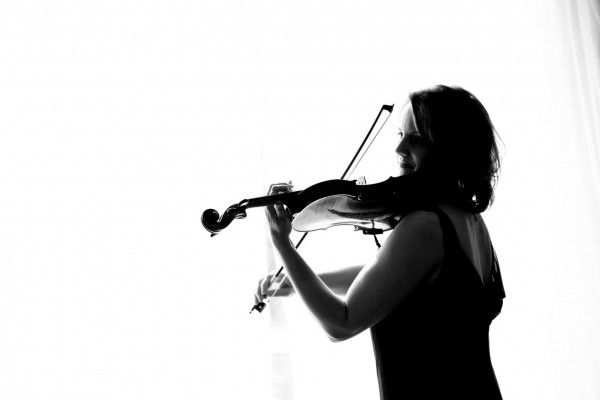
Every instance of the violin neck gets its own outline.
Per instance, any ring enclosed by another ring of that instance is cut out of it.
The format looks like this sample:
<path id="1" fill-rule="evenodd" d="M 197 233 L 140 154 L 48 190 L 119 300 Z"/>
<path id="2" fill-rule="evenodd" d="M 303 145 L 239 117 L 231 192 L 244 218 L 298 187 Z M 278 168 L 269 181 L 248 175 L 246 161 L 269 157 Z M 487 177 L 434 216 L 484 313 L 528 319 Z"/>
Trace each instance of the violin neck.
<path id="1" fill-rule="evenodd" d="M 289 207 L 293 200 L 297 198 L 299 191 L 291 191 L 293 192 L 282 193 L 278 194 L 259 197 L 243 200 L 240 204 L 247 208 L 262 207 L 272 205 L 279 202 L 283 203 Z"/>

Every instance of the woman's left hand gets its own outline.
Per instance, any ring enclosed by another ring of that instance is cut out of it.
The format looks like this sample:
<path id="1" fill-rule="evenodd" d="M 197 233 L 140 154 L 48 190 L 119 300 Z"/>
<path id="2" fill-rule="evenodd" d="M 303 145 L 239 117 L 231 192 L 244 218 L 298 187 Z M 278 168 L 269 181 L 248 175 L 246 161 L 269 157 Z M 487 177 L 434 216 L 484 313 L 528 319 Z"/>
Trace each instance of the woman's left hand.
<path id="1" fill-rule="evenodd" d="M 291 227 L 292 216 L 286 206 L 281 203 L 277 203 L 266 207 L 266 214 L 270 229 L 271 238 L 276 247 L 281 244 L 289 243 L 289 236 L 291 232 L 292 226 Z M 285 183 L 277 183 L 270 186 L 268 194 L 269 195 L 284 193 L 291 191 L 293 185 Z"/>

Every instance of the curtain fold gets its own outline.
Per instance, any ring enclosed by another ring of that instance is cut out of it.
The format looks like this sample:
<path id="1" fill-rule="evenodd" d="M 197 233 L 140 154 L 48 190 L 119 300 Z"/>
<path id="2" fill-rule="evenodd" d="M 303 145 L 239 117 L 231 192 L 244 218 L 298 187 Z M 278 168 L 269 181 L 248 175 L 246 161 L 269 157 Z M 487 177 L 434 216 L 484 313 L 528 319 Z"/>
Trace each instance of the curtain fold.
<path id="1" fill-rule="evenodd" d="M 587 171 L 591 172 L 591 177 L 589 190 L 595 197 L 595 201 L 600 201 L 600 58 L 600 2 L 594 0 L 574 1 L 560 1 L 556 2 L 561 10 L 563 34 L 565 39 L 564 44 L 569 56 L 567 61 L 568 69 L 567 74 L 572 85 L 572 91 L 567 91 L 572 97 L 573 102 L 576 106 L 577 123 L 577 132 L 583 142 L 582 151 L 582 156 L 586 157 Z"/>

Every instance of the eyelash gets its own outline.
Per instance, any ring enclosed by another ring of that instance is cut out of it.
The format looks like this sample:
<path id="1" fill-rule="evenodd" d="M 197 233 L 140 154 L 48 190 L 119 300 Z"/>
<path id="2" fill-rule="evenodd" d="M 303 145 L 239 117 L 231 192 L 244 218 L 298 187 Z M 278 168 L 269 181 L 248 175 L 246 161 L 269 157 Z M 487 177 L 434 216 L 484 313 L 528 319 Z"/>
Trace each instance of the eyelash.
<path id="1" fill-rule="evenodd" d="M 409 140 L 411 143 L 412 144 L 422 144 L 426 142 L 422 136 L 413 135 L 409 135 Z M 403 131 L 399 131 L 398 134 L 399 135 L 401 139 L 405 136 L 405 133 Z"/>

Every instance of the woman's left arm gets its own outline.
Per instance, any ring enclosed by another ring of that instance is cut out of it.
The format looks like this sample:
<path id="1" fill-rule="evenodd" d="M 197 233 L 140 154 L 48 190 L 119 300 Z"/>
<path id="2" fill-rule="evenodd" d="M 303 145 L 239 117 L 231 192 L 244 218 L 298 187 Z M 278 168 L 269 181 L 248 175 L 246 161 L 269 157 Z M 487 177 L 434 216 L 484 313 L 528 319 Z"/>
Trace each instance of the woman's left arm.
<path id="1" fill-rule="evenodd" d="M 348 290 L 345 300 L 337 297 L 311 269 L 298 253 L 289 239 L 291 229 L 290 216 L 281 204 L 267 207 L 267 213 L 274 245 L 280 254 L 288 275 L 296 291 L 319 321 L 332 340 L 345 340 L 374 325 L 384 317 L 431 273 L 442 259 L 442 243 L 440 226 L 436 215 L 430 212 L 420 211 L 409 214 L 400 221 L 379 251 L 374 263 L 363 268 Z"/>

